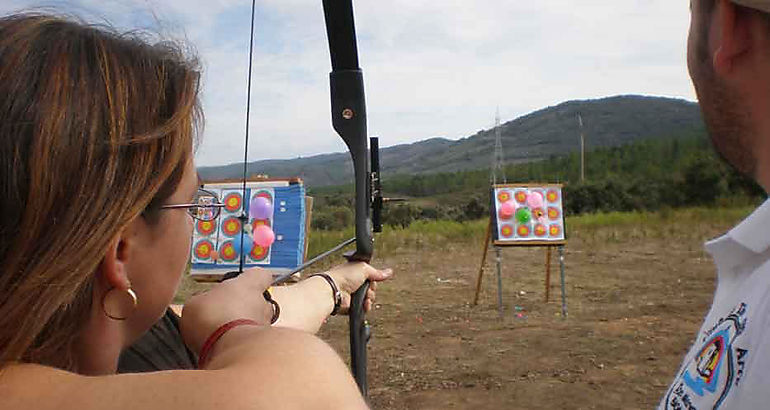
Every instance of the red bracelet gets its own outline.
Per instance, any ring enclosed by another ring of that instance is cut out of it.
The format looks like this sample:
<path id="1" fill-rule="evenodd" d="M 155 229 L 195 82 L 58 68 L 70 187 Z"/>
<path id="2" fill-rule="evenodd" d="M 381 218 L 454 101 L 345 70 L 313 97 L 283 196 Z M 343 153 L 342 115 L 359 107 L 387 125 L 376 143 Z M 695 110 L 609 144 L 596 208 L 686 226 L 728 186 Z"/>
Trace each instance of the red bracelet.
<path id="1" fill-rule="evenodd" d="M 198 362 L 198 368 L 202 368 L 206 363 L 215 344 L 226 332 L 236 327 L 243 325 L 257 326 L 259 325 L 256 321 L 249 319 L 236 319 L 222 325 L 218 328 L 208 337 L 200 351 Z"/>

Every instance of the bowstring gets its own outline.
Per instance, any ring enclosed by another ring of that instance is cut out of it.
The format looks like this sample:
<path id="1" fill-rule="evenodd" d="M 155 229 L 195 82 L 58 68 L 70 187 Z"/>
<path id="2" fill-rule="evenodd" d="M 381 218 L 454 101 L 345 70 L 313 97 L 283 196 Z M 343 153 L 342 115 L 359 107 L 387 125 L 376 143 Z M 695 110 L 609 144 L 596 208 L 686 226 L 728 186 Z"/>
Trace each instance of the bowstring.
<path id="1" fill-rule="evenodd" d="M 240 257 L 239 262 L 239 273 L 243 273 L 244 263 L 246 256 L 243 251 L 244 247 L 245 226 L 248 221 L 246 209 L 246 189 L 247 169 L 250 123 L 250 108 L 251 96 L 252 74 L 253 56 L 255 17 L 256 0 L 252 0 L 251 11 L 251 22 L 250 33 L 249 56 L 248 72 L 247 81 L 247 102 L 246 107 L 245 130 L 244 155 L 243 164 L 242 187 L 242 197 L 241 201 L 242 209 L 240 248 L 239 253 Z"/>

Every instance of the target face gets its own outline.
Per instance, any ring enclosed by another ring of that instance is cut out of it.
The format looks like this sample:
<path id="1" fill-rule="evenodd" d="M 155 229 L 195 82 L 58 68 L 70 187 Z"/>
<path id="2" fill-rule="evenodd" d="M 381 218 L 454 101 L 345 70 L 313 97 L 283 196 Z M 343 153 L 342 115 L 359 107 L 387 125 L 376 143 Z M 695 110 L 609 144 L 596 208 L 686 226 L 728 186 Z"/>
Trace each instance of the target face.
<path id="1" fill-rule="evenodd" d="M 252 228 L 258 228 L 261 224 L 273 230 L 278 226 L 290 225 L 294 229 L 295 221 L 276 221 L 272 212 L 268 215 L 259 215 L 265 219 L 259 219 L 252 215 L 248 220 L 244 219 L 244 213 L 248 211 L 255 198 L 263 198 L 278 207 L 275 199 L 281 197 L 273 187 L 248 186 L 244 193 L 239 184 L 221 183 L 211 187 L 206 187 L 215 197 L 219 198 L 224 206 L 219 217 L 211 221 L 195 220 L 190 251 L 191 269 L 198 270 L 213 268 L 227 269 L 236 266 L 242 258 L 249 267 L 258 265 L 272 266 L 277 258 L 283 264 L 284 251 L 295 253 L 295 249 L 287 249 L 287 247 L 294 247 L 293 243 L 275 243 L 263 248 L 255 245 L 243 249 L 243 254 L 239 248 L 240 235 L 245 232 L 250 238 L 253 232 Z M 287 210 L 294 211 L 296 205 L 292 202 L 280 201 L 283 212 Z M 276 258 L 276 251 L 280 257 Z M 243 241 L 251 243 L 248 239 Z"/>
<path id="2" fill-rule="evenodd" d="M 262 219 L 253 219 L 252 222 L 252 229 L 254 229 L 257 227 L 261 225 L 265 225 L 266 226 L 271 227 L 271 222 L 270 220 Z"/>
<path id="3" fill-rule="evenodd" d="M 230 217 L 225 220 L 222 224 L 222 232 L 227 236 L 232 237 L 240 233 L 241 228 L 241 224 L 239 220 L 235 217 Z"/>
<path id="4" fill-rule="evenodd" d="M 238 253 L 234 246 L 232 241 L 228 241 L 223 243 L 220 249 L 219 254 L 220 257 L 223 261 L 230 262 L 234 261 L 237 257 Z"/>
<path id="5" fill-rule="evenodd" d="M 196 225 L 196 229 L 199 235 L 206 236 L 210 235 L 216 231 L 217 225 L 216 220 L 211 221 L 198 221 Z"/>
<path id="6" fill-rule="evenodd" d="M 560 214 L 559 209 L 555 207 L 549 207 L 548 210 L 548 217 L 549 219 L 554 221 L 559 220 L 561 215 Z"/>
<path id="7" fill-rule="evenodd" d="M 562 191 L 561 185 L 557 184 L 500 184 L 494 185 L 490 196 L 493 202 L 490 208 L 490 214 L 493 223 L 495 245 L 539 245 L 562 244 L 566 242 Z M 512 217 L 510 209 L 514 209 Z M 552 230 L 551 225 L 557 225 Z"/>
<path id="8" fill-rule="evenodd" d="M 194 249 L 195 255 L 198 259 L 205 260 L 210 259 L 214 250 L 214 246 L 212 242 L 206 239 L 200 241 L 196 244 Z"/>
<path id="9" fill-rule="evenodd" d="M 546 200 L 549 202 L 557 202 L 559 199 L 559 195 L 558 191 L 553 189 L 549 189 L 546 194 Z"/>
<path id="10" fill-rule="evenodd" d="M 241 209 L 242 201 L 242 194 L 235 192 L 231 192 L 225 197 L 223 202 L 227 211 L 233 213 L 231 212 L 236 212 Z"/>
<path id="11" fill-rule="evenodd" d="M 269 251 L 269 247 L 264 248 L 256 244 L 255 244 L 253 249 L 252 250 L 249 254 L 250 257 L 256 261 L 260 261 L 264 260 L 267 256 Z"/>

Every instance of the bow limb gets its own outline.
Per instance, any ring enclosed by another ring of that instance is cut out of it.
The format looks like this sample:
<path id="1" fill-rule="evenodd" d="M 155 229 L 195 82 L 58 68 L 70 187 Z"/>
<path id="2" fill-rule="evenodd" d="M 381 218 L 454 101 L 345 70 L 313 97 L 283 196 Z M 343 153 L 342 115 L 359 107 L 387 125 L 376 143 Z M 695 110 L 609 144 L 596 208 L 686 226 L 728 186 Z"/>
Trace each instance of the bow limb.
<path id="1" fill-rule="evenodd" d="M 332 125 L 348 147 L 354 167 L 355 189 L 355 236 L 356 250 L 346 256 L 349 261 L 357 261 L 370 262 L 373 252 L 373 241 L 371 211 L 372 205 L 372 184 L 366 121 L 366 111 L 363 78 L 363 74 L 359 66 L 352 4 L 352 0 L 323 0 L 323 5 L 332 65 L 330 80 Z M 368 281 L 352 295 L 349 316 L 352 373 L 364 397 L 367 393 L 366 362 L 366 344 L 369 338 L 369 327 L 365 320 L 363 309 L 369 285 Z"/>

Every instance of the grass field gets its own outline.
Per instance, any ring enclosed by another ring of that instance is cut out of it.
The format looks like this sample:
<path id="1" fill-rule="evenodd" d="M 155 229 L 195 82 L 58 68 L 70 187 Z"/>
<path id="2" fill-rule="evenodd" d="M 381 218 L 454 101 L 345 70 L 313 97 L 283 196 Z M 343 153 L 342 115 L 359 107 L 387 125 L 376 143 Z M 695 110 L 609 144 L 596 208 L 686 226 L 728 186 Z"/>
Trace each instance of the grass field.
<path id="1" fill-rule="evenodd" d="M 503 316 L 498 315 L 493 251 L 488 257 L 478 306 L 471 305 L 481 254 L 486 221 L 461 224 L 445 222 L 417 223 L 406 229 L 387 230 L 377 238 L 377 266 L 395 268 L 397 278 L 379 288 L 376 307 L 369 317 L 374 332 L 369 348 L 369 380 L 371 405 L 379 409 L 519 409 L 654 408 L 681 362 L 711 300 L 715 275 L 710 257 L 703 251 L 702 241 L 723 233 L 751 211 L 750 207 L 723 209 L 698 208 L 647 213 L 615 213 L 574 217 L 567 220 L 568 243 L 565 249 L 568 318 L 561 317 L 558 262 L 554 251 L 550 302 L 544 302 L 545 248 L 506 248 L 502 250 Z M 348 359 L 347 319 L 334 317 L 319 334 Z M 342 232 L 314 232 L 311 236 L 311 255 L 351 234 Z M 199 288 L 186 282 L 179 297 Z"/>

